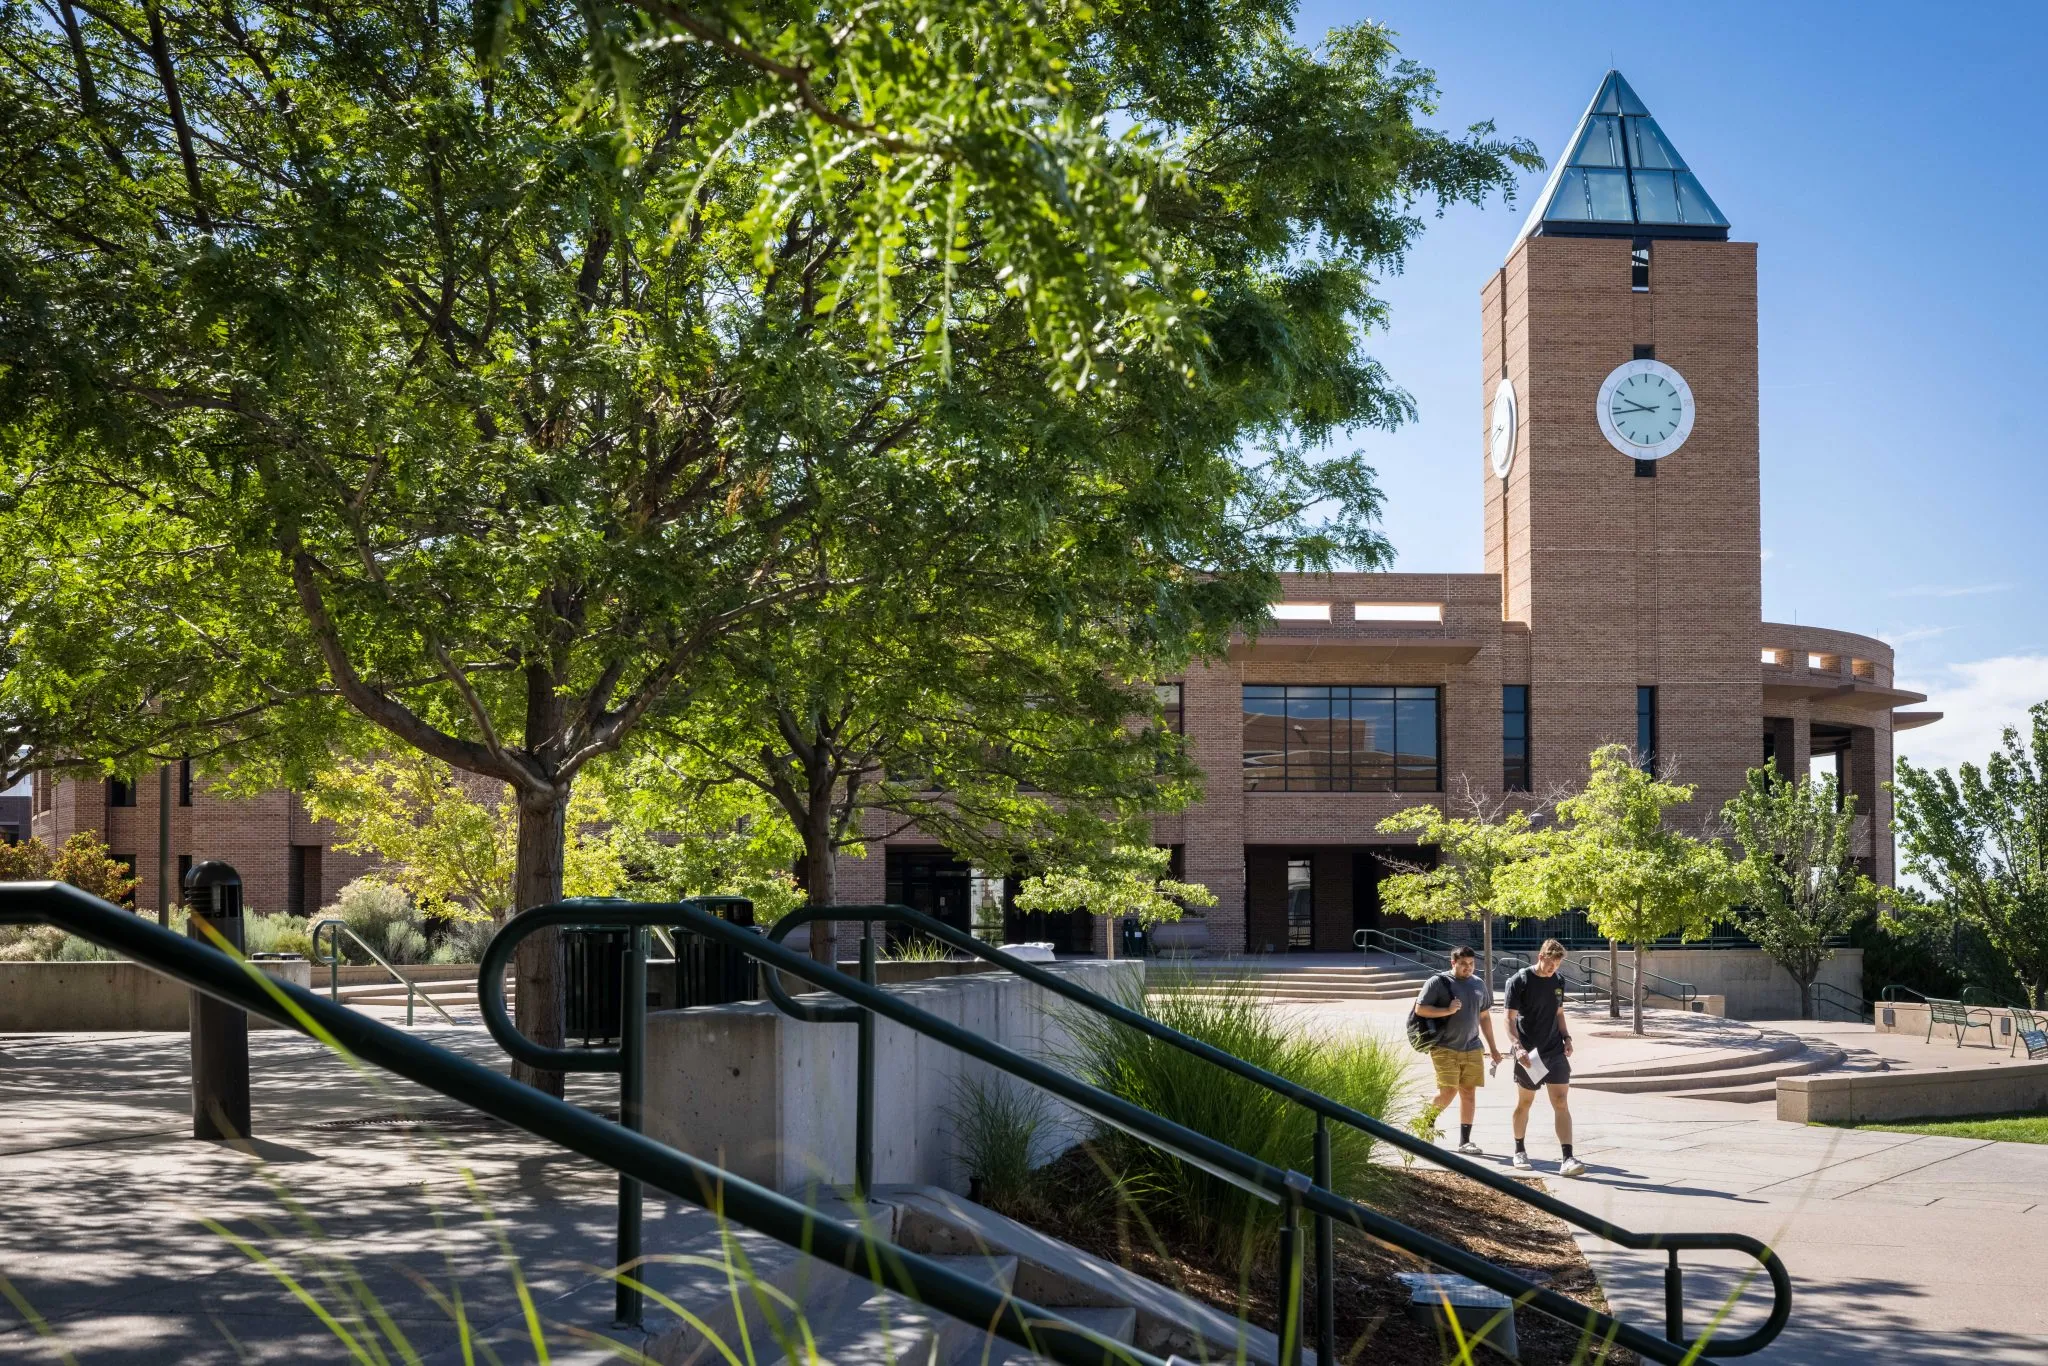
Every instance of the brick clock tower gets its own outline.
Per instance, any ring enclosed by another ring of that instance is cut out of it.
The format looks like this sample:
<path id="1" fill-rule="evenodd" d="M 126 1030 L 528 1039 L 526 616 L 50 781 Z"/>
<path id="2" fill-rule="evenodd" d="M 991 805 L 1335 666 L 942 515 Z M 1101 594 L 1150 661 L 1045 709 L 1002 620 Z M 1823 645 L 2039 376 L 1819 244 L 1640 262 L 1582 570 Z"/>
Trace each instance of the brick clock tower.
<path id="1" fill-rule="evenodd" d="M 1759 760 L 1761 574 L 1756 247 L 1728 240 L 1728 223 L 1620 73 L 1608 72 L 1503 266 L 1482 290 L 1485 570 L 1501 577 L 1504 621 L 1526 628 L 1528 725 L 1538 794 L 1582 781 L 1588 751 L 1614 740 L 1651 749 L 1660 769 L 1701 787 L 1694 813 L 1713 813 Z"/>

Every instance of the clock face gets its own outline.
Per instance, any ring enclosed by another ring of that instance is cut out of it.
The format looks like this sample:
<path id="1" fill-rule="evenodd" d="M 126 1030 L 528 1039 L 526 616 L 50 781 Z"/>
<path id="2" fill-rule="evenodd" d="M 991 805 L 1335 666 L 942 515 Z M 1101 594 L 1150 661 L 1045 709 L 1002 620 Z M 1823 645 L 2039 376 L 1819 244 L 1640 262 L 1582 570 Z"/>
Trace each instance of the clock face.
<path id="1" fill-rule="evenodd" d="M 1489 449 L 1492 467 L 1497 477 L 1504 479 L 1508 476 L 1513 461 L 1517 431 L 1518 414 L 1515 390 L 1511 382 L 1504 377 L 1497 386 L 1489 435 Z"/>
<path id="2" fill-rule="evenodd" d="M 1657 459 L 1675 452 L 1689 436 L 1694 422 L 1694 403 L 1688 384 L 1675 369 L 1659 361 L 1646 359 L 1629 362 L 1615 369 L 1602 384 L 1597 401 L 1597 415 L 1603 433 L 1616 448 L 1637 459 Z"/>

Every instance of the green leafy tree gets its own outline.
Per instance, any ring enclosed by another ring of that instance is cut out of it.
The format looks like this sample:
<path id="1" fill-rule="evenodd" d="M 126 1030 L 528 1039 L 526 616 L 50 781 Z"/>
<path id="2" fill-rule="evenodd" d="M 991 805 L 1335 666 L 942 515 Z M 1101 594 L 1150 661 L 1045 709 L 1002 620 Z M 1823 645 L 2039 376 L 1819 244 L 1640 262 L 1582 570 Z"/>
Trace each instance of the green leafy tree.
<path id="1" fill-rule="evenodd" d="M 1134 918 L 1146 925 L 1178 920 L 1188 906 L 1214 906 L 1218 900 L 1206 886 L 1170 877 L 1171 850 L 1154 846 L 1125 844 L 1116 846 L 1095 865 L 1056 869 L 1023 879 L 1015 900 L 1019 911 L 1061 913 L 1083 912 L 1116 920 Z"/>
<path id="2" fill-rule="evenodd" d="M 1429 922 L 1478 920 L 1482 927 L 1483 968 L 1486 982 L 1493 983 L 1493 924 L 1500 898 L 1497 880 L 1504 869 L 1538 855 L 1543 848 L 1529 811 L 1503 799 L 1490 801 L 1467 781 L 1457 803 L 1466 814 L 1453 816 L 1435 805 L 1412 806 L 1381 821 L 1376 828 L 1384 834 L 1412 834 L 1418 843 L 1438 848 L 1443 860 L 1435 867 L 1387 876 L 1378 886 L 1383 911 Z"/>
<path id="3" fill-rule="evenodd" d="M 500 925 L 513 910 L 518 828 L 517 807 L 504 788 L 414 752 L 342 763 L 318 775 L 302 795 L 310 814 L 337 827 L 336 848 L 376 858 L 379 878 L 404 892 L 424 916 L 488 919 Z M 587 783 L 577 788 L 565 820 L 563 895 L 604 896 L 618 892 L 626 876 L 609 827 L 610 812 L 600 786 Z"/>
<path id="4" fill-rule="evenodd" d="M 1905 854 L 1905 868 L 1925 883 L 1933 895 L 1918 914 L 1958 920 L 1978 930 L 2008 962 L 2037 1009 L 2048 999 L 2048 701 L 2030 708 L 2030 734 L 2008 726 L 1999 747 L 1982 766 L 1964 762 L 1953 776 L 1945 769 L 1921 769 L 1902 759 L 1892 789 L 1896 799 L 1895 820 Z M 1905 902 L 1894 902 L 1893 916 L 1914 914 Z"/>
<path id="5" fill-rule="evenodd" d="M 1812 984 L 1834 951 L 1831 943 L 1880 906 L 1879 888 L 1856 867 L 1853 851 L 1855 797 L 1840 797 L 1833 777 L 1812 781 L 1787 780 L 1767 766 L 1750 770 L 1744 787 L 1723 806 L 1723 815 L 1745 857 L 1737 867 L 1741 886 L 1743 927 L 1752 939 L 1799 984 L 1802 1019 L 1813 1019 Z"/>
<path id="6" fill-rule="evenodd" d="M 1627 746 L 1612 744 L 1592 751 L 1587 787 L 1557 803 L 1557 825 L 1542 832 L 1542 855 L 1501 869 L 1496 878 L 1497 910 L 1517 918 L 1550 916 L 1581 907 L 1600 934 L 1633 947 L 1632 1028 L 1640 1035 L 1650 945 L 1663 937 L 1701 938 L 1726 917 L 1742 890 L 1733 866 L 1720 847 L 1667 827 L 1666 814 L 1694 799 L 1694 786 L 1666 781 L 1641 768 Z"/>
<path id="7" fill-rule="evenodd" d="M 1169 540 L 1181 523 L 1307 488 L 1355 507 L 1363 468 L 1287 454 L 1249 472 L 1231 456 L 1250 437 L 1292 453 L 1341 425 L 1405 412 L 1406 402 L 1354 348 L 1353 328 L 1380 315 L 1366 286 L 1419 229 L 1414 202 L 1483 197 L 1533 156 L 1482 128 L 1456 139 L 1416 126 L 1432 89 L 1374 27 L 1344 31 L 1317 54 L 1285 40 L 1287 10 L 1040 8 L 1010 0 L 888 0 L 850 20 L 800 7 L 711 14 L 658 0 L 624 6 L 98 3 L 0 10 L 0 450 L 33 481 L 129 502 L 151 554 L 78 580 L 134 617 L 181 623 L 244 693 L 239 719 L 237 759 L 302 783 L 355 726 L 512 789 L 519 817 L 513 903 L 529 908 L 561 895 L 568 806 L 578 778 L 654 716 L 681 712 L 733 631 L 836 584 L 791 567 L 805 525 L 888 525 L 906 490 L 939 507 L 960 466 L 956 440 L 926 435 L 963 398 L 1111 432 L 1144 401 L 1176 396 L 1160 421 L 1093 445 L 1040 425 L 1090 498 L 1060 535 Z M 539 1042 L 560 1042 L 559 954 L 539 934 L 519 953 L 519 1027 Z M 1243 562 L 1186 564 L 1186 575 L 1268 574 L 1285 541 Z M 1210 389 L 1286 401 L 1221 407 L 1222 439 L 1208 430 Z"/>
<path id="8" fill-rule="evenodd" d="M 603 776 L 611 839 L 625 870 L 627 895 L 646 900 L 676 900 L 699 895 L 743 895 L 753 903 L 755 924 L 769 924 L 803 903 L 804 896 L 791 872 L 801 856 L 802 843 L 780 809 L 754 789 L 705 777 L 675 756 L 641 754 Z"/>

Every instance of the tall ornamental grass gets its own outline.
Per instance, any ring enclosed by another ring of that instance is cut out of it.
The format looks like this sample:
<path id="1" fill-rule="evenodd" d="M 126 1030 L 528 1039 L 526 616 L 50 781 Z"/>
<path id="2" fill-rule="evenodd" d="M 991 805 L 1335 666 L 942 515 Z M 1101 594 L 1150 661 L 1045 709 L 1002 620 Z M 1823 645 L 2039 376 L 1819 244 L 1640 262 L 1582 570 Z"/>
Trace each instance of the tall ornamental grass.
<path id="1" fill-rule="evenodd" d="M 1085 1079 L 1136 1105 L 1278 1167 L 1313 1172 L 1315 1119 L 1311 1111 L 1176 1047 L 1089 1012 L 1077 1010 L 1062 1016 L 1076 1046 L 1076 1071 Z M 1122 1002 L 1179 1031 L 1374 1117 L 1390 1119 L 1406 1079 L 1409 1057 L 1397 1042 L 1375 1036 L 1335 1035 L 1302 1027 L 1240 986 L 1198 986 L 1184 977 L 1155 976 L 1150 990 L 1131 988 Z M 1279 1208 L 1128 1135 L 1112 1131 L 1100 1134 L 1096 1144 L 1111 1173 L 1152 1220 L 1209 1243 L 1250 1253 L 1266 1250 L 1278 1235 Z M 1333 1189 L 1356 1198 L 1371 1198 L 1382 1170 L 1373 1163 L 1375 1140 L 1347 1126 L 1332 1124 Z"/>

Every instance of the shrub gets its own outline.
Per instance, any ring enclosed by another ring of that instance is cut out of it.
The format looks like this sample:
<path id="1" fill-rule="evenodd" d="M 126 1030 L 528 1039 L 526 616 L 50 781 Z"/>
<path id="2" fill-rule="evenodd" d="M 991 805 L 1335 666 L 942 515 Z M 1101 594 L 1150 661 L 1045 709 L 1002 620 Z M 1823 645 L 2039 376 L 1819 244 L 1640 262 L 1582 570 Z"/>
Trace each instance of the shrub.
<path id="1" fill-rule="evenodd" d="M 245 951 L 249 954 L 267 953 L 298 954 L 311 958 L 312 952 L 308 918 L 282 914 L 268 915 L 252 914 L 246 917 L 244 925 Z"/>
<path id="2" fill-rule="evenodd" d="M 979 1185 L 978 1200 L 1000 1212 L 1019 1215 L 1035 1204 L 1033 1173 L 1042 1155 L 1040 1149 L 1049 1114 L 1049 1102 L 1042 1092 L 997 1074 L 961 1077 L 947 1114 L 953 1121 L 962 1159 Z"/>
<path id="3" fill-rule="evenodd" d="M 491 920 L 484 918 L 454 918 L 442 922 L 439 942 L 433 949 L 428 961 L 439 964 L 466 964 L 479 962 L 486 947 L 498 927 Z"/>
<path id="4" fill-rule="evenodd" d="M 37 837 L 23 842 L 0 844 L 0 881 L 45 880 L 63 881 L 113 903 L 126 904 L 133 896 L 140 883 L 123 864 L 111 858 L 106 845 L 89 832 L 78 832 L 53 851 Z"/>
<path id="5" fill-rule="evenodd" d="M 1252 1081 L 1235 1076 L 1173 1046 L 1078 1008 L 1061 1016 L 1075 1042 L 1079 1075 L 1126 1100 L 1280 1168 L 1313 1171 L 1315 1116 Z M 1186 979 L 1156 977 L 1152 992 L 1132 989 L 1124 1002 L 1170 1027 L 1370 1115 L 1388 1120 L 1407 1075 L 1408 1057 L 1396 1042 L 1369 1036 L 1332 1037 L 1301 1031 L 1244 989 L 1193 989 Z M 1139 1140 L 1116 1132 L 1101 1134 L 1097 1144 L 1115 1177 L 1152 1219 L 1239 1255 L 1264 1251 L 1278 1235 L 1279 1209 L 1221 1179 L 1186 1165 Z M 1347 1126 L 1332 1125 L 1332 1187 L 1347 1196 L 1368 1197 L 1375 1185 L 1374 1139 Z"/>

